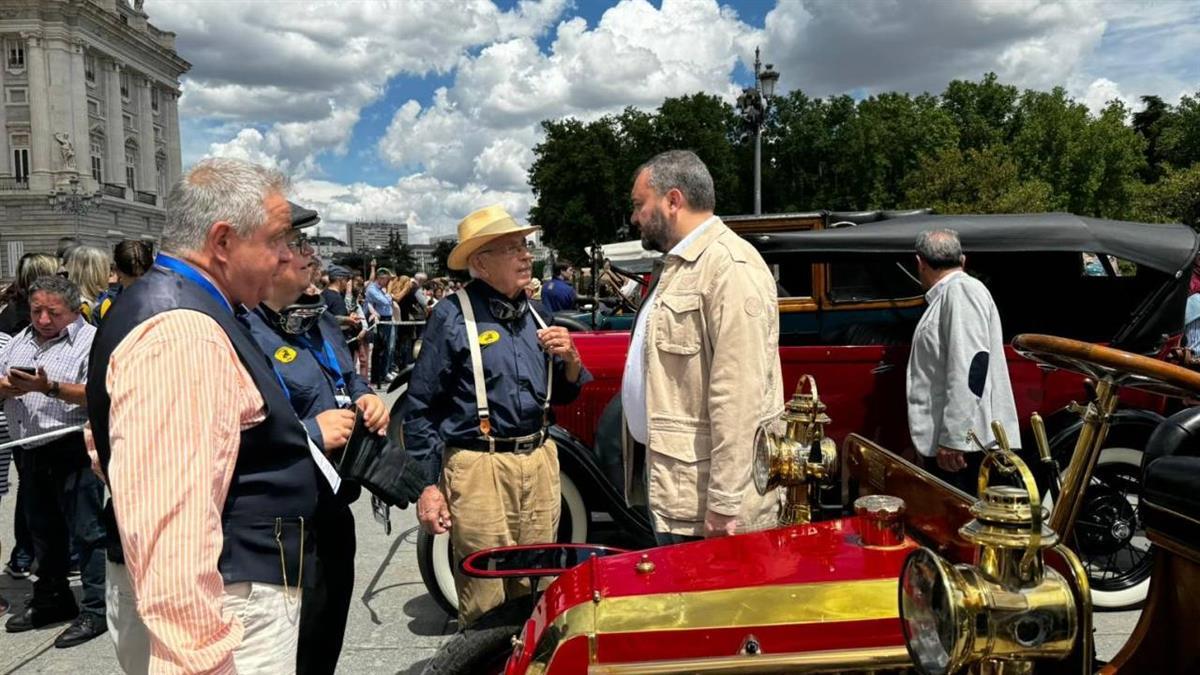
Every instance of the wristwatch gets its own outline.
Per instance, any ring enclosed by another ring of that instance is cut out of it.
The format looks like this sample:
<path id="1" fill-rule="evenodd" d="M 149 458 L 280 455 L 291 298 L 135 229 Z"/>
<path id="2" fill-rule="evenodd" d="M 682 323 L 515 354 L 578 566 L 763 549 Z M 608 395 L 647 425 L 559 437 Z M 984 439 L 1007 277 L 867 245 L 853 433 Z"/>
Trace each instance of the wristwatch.
<path id="1" fill-rule="evenodd" d="M 60 383 L 56 381 L 50 381 L 48 391 L 45 393 L 48 397 L 56 399 L 59 398 L 60 392 Z"/>

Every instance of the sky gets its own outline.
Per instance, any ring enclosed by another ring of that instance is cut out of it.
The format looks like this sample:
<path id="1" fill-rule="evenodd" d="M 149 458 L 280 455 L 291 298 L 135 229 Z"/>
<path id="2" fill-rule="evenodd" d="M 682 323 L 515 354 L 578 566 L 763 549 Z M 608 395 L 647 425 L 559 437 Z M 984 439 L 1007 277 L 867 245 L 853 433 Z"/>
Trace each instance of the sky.
<path id="1" fill-rule="evenodd" d="M 324 234 L 341 236 L 346 222 L 369 219 L 408 223 L 412 243 L 453 232 L 458 220 L 476 208 L 499 202 L 520 219 L 535 201 L 526 180 L 543 120 L 573 116 L 586 121 L 633 106 L 653 111 L 665 98 L 704 91 L 733 100 L 742 87 L 752 84 L 755 47 L 782 73 L 777 94 L 799 89 L 813 97 L 848 93 L 859 99 L 881 91 L 941 92 L 951 79 L 977 80 L 991 70 L 1005 83 L 1038 90 L 1060 85 L 1095 111 L 1114 98 L 1140 109 L 1139 96 L 1155 94 L 1172 103 L 1200 89 L 1200 0 L 518 0 L 146 0 L 144 8 L 154 26 L 177 33 L 177 50 L 193 67 L 181 80 L 180 115 L 184 165 L 214 155 L 244 158 L 282 169 L 293 178 L 293 199 L 322 213 Z"/>

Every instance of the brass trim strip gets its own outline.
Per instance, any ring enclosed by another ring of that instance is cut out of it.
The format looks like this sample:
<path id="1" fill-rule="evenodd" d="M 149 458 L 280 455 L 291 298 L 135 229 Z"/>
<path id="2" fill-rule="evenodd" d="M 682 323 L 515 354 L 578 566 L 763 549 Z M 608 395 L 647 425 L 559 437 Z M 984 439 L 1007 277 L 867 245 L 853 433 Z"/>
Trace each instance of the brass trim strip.
<path id="1" fill-rule="evenodd" d="M 808 673 L 827 672 L 835 670 L 910 667 L 912 663 L 905 647 L 885 647 L 786 654 L 742 655 L 714 658 L 620 664 L 600 664 L 589 666 L 588 675 L 663 675 L 675 673 Z"/>
<path id="2" fill-rule="evenodd" d="M 596 608 L 595 630 L 599 633 L 659 631 L 798 624 L 895 618 L 899 616 L 897 577 L 866 580 L 746 587 L 706 591 L 604 598 Z"/>

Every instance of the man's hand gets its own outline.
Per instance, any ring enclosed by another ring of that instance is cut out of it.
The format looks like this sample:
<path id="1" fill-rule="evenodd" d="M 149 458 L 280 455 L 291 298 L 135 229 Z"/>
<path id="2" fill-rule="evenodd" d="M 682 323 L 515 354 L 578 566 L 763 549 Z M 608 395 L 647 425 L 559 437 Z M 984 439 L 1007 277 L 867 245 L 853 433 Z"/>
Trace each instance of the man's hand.
<path id="1" fill-rule="evenodd" d="M 31 375 L 20 370 L 10 369 L 8 378 L 10 385 L 18 391 L 18 395 L 36 392 L 44 394 L 50 390 L 50 384 L 44 368 L 38 367 L 35 375 Z"/>
<path id="2" fill-rule="evenodd" d="M 424 489 L 417 502 L 417 513 L 421 526 L 426 532 L 436 535 L 446 533 L 451 528 L 451 520 L 445 498 L 440 489 L 433 484 Z"/>
<path id="3" fill-rule="evenodd" d="M 562 359 L 569 364 L 579 364 L 579 356 L 569 332 L 561 326 L 552 326 L 537 331 L 538 340 L 543 350 Z"/>
<path id="4" fill-rule="evenodd" d="M 390 418 L 389 411 L 381 399 L 376 394 L 366 394 L 355 401 L 356 407 L 363 412 L 364 422 L 369 430 L 382 436 L 386 434 Z"/>
<path id="5" fill-rule="evenodd" d="M 736 516 L 727 516 L 708 510 L 706 512 L 704 524 L 704 536 L 708 538 L 726 536 L 732 535 L 736 533 L 736 528 L 737 520 Z"/>
<path id="6" fill-rule="evenodd" d="M 21 390 L 13 386 L 7 377 L 0 377 L 0 398 L 15 398 L 25 393 Z"/>
<path id="7" fill-rule="evenodd" d="M 956 472 L 966 468 L 967 464 L 964 455 L 963 451 L 947 448 L 939 447 L 936 459 L 937 465 L 943 470 L 949 472 Z"/>
<path id="8" fill-rule="evenodd" d="M 349 439 L 352 432 L 355 420 L 355 414 L 352 410 L 334 409 L 320 413 L 316 417 L 316 421 L 321 433 L 326 454 L 345 446 Z"/>

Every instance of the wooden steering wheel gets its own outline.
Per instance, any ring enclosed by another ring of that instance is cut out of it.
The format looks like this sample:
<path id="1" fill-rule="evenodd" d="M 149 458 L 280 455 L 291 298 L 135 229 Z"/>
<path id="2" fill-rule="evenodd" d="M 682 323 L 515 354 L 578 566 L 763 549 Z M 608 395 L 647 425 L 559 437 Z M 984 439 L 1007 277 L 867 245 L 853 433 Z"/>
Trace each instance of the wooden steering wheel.
<path id="1" fill-rule="evenodd" d="M 1096 344 L 1059 337 L 1039 334 L 1020 334 L 1011 342 L 1016 351 L 1027 358 L 1060 369 L 1080 374 L 1098 381 L 1106 379 L 1121 387 L 1129 387 L 1172 397 L 1195 398 L 1200 394 L 1200 373 L 1157 359 L 1127 352 Z"/>

